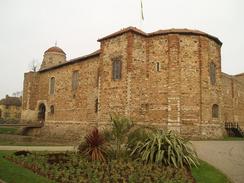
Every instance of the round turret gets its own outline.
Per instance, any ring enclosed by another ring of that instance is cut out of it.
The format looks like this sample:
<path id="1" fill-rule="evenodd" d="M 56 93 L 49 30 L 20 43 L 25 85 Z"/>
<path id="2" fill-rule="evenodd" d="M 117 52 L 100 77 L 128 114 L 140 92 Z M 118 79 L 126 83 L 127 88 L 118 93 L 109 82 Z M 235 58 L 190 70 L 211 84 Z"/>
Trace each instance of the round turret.
<path id="1" fill-rule="evenodd" d="M 66 55 L 64 51 L 60 48 L 56 46 L 52 46 L 54 47 L 51 47 L 44 52 L 43 61 L 41 65 L 41 70 L 58 65 L 63 63 L 66 62 Z"/>
<path id="2" fill-rule="evenodd" d="M 58 53 L 65 54 L 65 52 L 60 48 L 56 46 L 52 47 L 51 47 L 44 52 L 45 53 L 51 53 L 49 52 Z"/>

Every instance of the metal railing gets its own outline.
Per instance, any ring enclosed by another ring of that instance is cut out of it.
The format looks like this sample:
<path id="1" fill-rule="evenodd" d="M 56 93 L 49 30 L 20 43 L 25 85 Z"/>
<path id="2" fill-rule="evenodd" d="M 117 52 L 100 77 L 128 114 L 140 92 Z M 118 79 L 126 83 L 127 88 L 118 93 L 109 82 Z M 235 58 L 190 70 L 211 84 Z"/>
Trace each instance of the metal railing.
<path id="1" fill-rule="evenodd" d="M 244 131 L 242 130 L 237 122 L 225 122 L 225 128 L 228 134 L 228 136 L 233 136 L 244 137 Z"/>

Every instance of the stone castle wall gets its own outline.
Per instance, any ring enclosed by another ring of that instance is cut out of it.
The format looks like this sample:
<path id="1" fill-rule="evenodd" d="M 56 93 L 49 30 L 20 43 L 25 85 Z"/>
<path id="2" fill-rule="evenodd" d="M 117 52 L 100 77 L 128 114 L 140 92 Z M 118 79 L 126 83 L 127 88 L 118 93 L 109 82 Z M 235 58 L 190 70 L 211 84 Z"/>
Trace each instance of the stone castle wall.
<path id="1" fill-rule="evenodd" d="M 44 104 L 46 106 L 46 110 L 44 128 L 31 130 L 30 134 L 41 136 L 54 136 L 61 137 L 66 136 L 70 138 L 78 138 L 86 129 L 96 125 L 96 120 L 97 116 L 95 112 L 95 103 L 97 96 L 97 78 L 98 58 L 91 58 L 91 59 L 49 71 L 33 73 L 27 73 L 25 76 L 24 89 L 23 108 L 22 118 L 23 120 L 27 119 L 33 122 L 38 122 L 38 112 L 40 104 Z M 73 71 L 78 71 L 80 79 L 78 88 L 74 91 L 72 89 L 72 75 Z M 50 95 L 49 90 L 49 82 L 51 77 L 55 77 L 55 91 L 54 95 Z M 54 114 L 51 113 L 51 106 L 54 106 Z M 32 114 L 30 119 L 27 115 Z M 35 83 L 37 87 L 34 87 Z"/>
<path id="2" fill-rule="evenodd" d="M 101 94 L 100 101 L 100 119 L 101 123 L 106 123 L 109 118 L 108 113 L 116 112 L 130 117 L 139 124 L 150 125 L 177 131 L 183 135 L 192 137 L 207 136 L 221 136 L 222 132 L 221 113 L 218 119 L 212 119 L 212 104 L 222 105 L 221 80 L 220 46 L 215 42 L 207 38 L 200 36 L 176 35 L 177 34 L 158 36 L 150 38 L 130 33 L 103 41 L 101 45 L 100 67 L 102 71 L 100 76 L 101 80 L 101 87 L 99 90 Z M 111 80 L 112 72 L 112 66 L 111 57 L 122 56 L 123 60 L 122 71 L 122 79 L 118 81 Z M 215 86 L 211 86 L 209 75 L 209 65 L 212 61 L 216 66 L 217 74 L 217 81 Z M 161 65 L 159 71 L 157 71 L 157 64 Z"/>
<path id="3" fill-rule="evenodd" d="M 136 124 L 153 126 L 164 129 L 174 130 L 184 136 L 192 138 L 220 138 L 223 134 L 223 120 L 236 120 L 243 121 L 242 111 L 244 98 L 243 93 L 242 76 L 236 77 L 234 86 L 231 79 L 221 74 L 221 57 L 220 52 L 221 44 L 211 37 L 200 34 L 181 34 L 171 33 L 149 36 L 130 31 L 99 41 L 101 42 L 100 53 L 92 57 L 51 69 L 25 74 L 22 119 L 27 120 L 37 121 L 39 106 L 43 103 L 46 107 L 46 116 L 44 128 L 29 132 L 34 135 L 55 136 L 71 138 L 78 138 L 93 126 L 104 127 L 109 125 L 110 114 L 114 113 L 130 117 Z M 112 62 L 113 58 L 120 58 L 122 62 L 121 79 L 113 81 L 112 74 Z M 72 92 L 72 71 L 79 71 L 79 88 Z M 210 62 L 216 66 L 216 83 L 212 84 L 210 80 Z M 51 96 L 49 92 L 51 76 L 55 78 L 55 94 Z M 218 118 L 213 118 L 212 108 L 215 103 L 219 106 Z M 230 96 L 230 88 L 233 84 L 236 93 Z M 233 106 L 233 95 L 238 101 L 238 105 Z M 54 106 L 54 114 L 51 113 L 51 106 Z M 96 100 L 98 100 L 98 111 L 96 111 Z"/>
<path id="4" fill-rule="evenodd" d="M 244 129 L 244 79 L 243 75 L 237 76 L 231 76 L 224 73 L 223 74 L 222 80 L 223 82 L 223 87 L 222 85 L 223 91 L 224 104 L 223 107 L 223 121 L 226 122 L 238 122 L 242 129 Z"/>

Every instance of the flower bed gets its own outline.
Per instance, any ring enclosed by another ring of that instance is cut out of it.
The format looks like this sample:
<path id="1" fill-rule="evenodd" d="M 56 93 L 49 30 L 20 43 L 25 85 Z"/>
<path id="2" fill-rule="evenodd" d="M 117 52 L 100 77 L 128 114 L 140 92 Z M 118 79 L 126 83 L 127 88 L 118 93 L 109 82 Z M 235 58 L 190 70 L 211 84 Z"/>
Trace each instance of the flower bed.
<path id="1" fill-rule="evenodd" d="M 184 168 L 180 168 L 178 169 L 168 166 L 167 167 L 153 164 L 149 164 L 143 165 L 142 163 L 130 160 L 112 160 L 107 162 L 89 161 L 78 154 L 74 153 L 28 153 L 25 152 L 21 153 L 13 154 L 5 158 L 17 164 L 29 169 L 38 174 L 46 177 L 57 182 L 67 183 L 66 182 L 73 183 L 84 182 L 95 183 L 99 182 L 104 183 L 116 183 L 118 182 L 125 183 L 129 182 L 134 183 L 154 182 L 163 183 L 193 183 L 194 181 L 190 173 Z"/>

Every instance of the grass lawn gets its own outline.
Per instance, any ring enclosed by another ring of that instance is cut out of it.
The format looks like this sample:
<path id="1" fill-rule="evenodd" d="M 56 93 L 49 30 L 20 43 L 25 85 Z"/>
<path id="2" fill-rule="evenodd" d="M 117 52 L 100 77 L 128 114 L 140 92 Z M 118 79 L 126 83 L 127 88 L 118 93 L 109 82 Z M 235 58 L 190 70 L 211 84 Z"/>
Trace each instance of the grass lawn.
<path id="1" fill-rule="evenodd" d="M 0 134 L 16 134 L 16 133 L 18 129 L 19 128 L 7 127 L 0 127 Z"/>
<path id="2" fill-rule="evenodd" d="M 197 183 L 231 183 L 225 175 L 217 169 L 207 163 L 203 161 L 201 161 L 201 164 L 199 168 L 193 168 L 192 170 L 192 174 L 194 178 L 195 178 Z"/>
<path id="3" fill-rule="evenodd" d="M 244 141 L 244 137 L 233 137 L 225 136 L 223 139 L 223 140 L 228 141 L 234 141 L 232 140 L 237 141 Z"/>
<path id="4" fill-rule="evenodd" d="M 3 158 L 3 156 L 8 154 L 10 152 L 0 152 L 0 178 L 5 181 L 9 183 L 51 183 L 53 182 L 43 177 L 39 176 L 35 174 L 31 171 L 29 170 L 16 165 L 9 161 Z"/>

